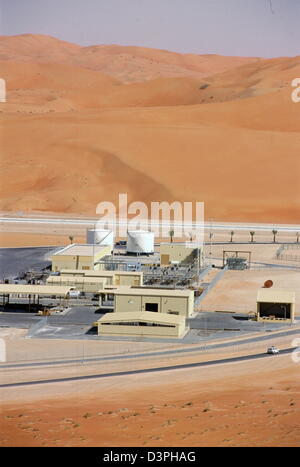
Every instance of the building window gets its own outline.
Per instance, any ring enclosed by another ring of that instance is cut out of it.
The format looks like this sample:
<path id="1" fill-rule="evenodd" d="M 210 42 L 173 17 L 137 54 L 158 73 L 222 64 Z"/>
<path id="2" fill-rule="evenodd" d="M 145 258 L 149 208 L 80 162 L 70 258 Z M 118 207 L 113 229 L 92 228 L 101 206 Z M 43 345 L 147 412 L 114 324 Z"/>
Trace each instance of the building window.
<path id="1" fill-rule="evenodd" d="M 110 322 L 112 323 L 106 322 L 108 323 L 99 323 L 103 326 L 143 326 L 160 327 L 171 328 L 175 328 L 175 325 L 169 325 L 157 323 L 147 322 Z"/>

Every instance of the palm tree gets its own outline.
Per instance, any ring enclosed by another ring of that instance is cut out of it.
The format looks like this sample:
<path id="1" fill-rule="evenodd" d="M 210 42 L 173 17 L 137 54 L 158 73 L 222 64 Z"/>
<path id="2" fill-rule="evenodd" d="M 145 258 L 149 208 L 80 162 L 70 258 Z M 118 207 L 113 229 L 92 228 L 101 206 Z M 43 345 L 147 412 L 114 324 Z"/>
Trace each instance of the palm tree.
<path id="1" fill-rule="evenodd" d="M 70 236 L 68 237 L 70 241 L 71 245 L 73 243 L 74 237 L 72 235 L 68 235 Z"/>
<path id="2" fill-rule="evenodd" d="M 230 242 L 233 242 L 233 237 L 235 232 L 233 231 L 231 231 L 230 234 L 231 235 Z"/>
<path id="3" fill-rule="evenodd" d="M 172 228 L 169 232 L 170 239 L 171 243 L 173 243 L 173 239 L 174 233 L 175 233 L 173 229 Z"/>
<path id="4" fill-rule="evenodd" d="M 299 243 L 300 232 L 296 232 L 297 243 Z"/>
<path id="5" fill-rule="evenodd" d="M 251 238 L 251 242 L 255 241 L 254 240 L 255 231 L 250 231 Z"/>
<path id="6" fill-rule="evenodd" d="M 278 232 L 277 230 L 272 230 L 273 236 L 273 241 L 275 244 L 276 240 L 276 236 Z"/>

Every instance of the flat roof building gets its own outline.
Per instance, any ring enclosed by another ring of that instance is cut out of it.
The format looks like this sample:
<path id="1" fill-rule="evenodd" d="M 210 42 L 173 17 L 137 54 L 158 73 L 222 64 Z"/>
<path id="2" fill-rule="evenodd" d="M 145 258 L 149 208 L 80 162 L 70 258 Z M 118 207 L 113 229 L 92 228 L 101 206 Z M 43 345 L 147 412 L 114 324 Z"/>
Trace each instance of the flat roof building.
<path id="1" fill-rule="evenodd" d="M 194 291 L 187 289 L 182 290 L 176 289 L 171 289 L 119 286 L 121 287 L 110 287 L 106 286 L 103 290 L 99 290 L 99 303 L 100 309 L 104 309 L 116 312 L 123 312 L 140 311 L 164 313 L 188 317 L 192 315 L 194 311 Z"/>
<path id="2" fill-rule="evenodd" d="M 203 246 L 196 246 L 192 241 L 190 244 L 187 242 L 164 242 L 160 244 L 160 262 L 162 266 L 167 266 L 175 262 L 181 263 L 185 264 L 194 262 L 198 256 L 199 263 L 199 267 L 202 267 L 203 261 Z"/>
<path id="3" fill-rule="evenodd" d="M 98 319 L 98 335 L 103 336 L 123 336 L 148 337 L 171 338 L 182 338 L 188 330 L 184 316 L 176 316 L 162 313 L 134 311 L 132 312 L 109 313 Z"/>
<path id="4" fill-rule="evenodd" d="M 257 321 L 284 321 L 293 322 L 295 315 L 295 292 L 284 289 L 268 288 L 263 288 L 258 290 L 257 299 Z"/>
<path id="5" fill-rule="evenodd" d="M 103 288 L 106 284 L 106 279 L 102 277 L 95 277 L 75 276 L 60 275 L 58 276 L 49 276 L 47 279 L 47 285 L 55 285 L 68 286 L 76 289 L 81 292 L 94 293 L 98 292 L 99 288 Z"/>
<path id="6" fill-rule="evenodd" d="M 84 270 L 93 270 L 97 267 L 96 263 L 105 256 L 110 254 L 110 246 L 108 245 L 104 246 L 100 245 L 90 245 L 72 244 L 53 254 L 51 258 L 52 264 L 52 271 L 58 272 L 64 269 L 69 269 L 75 270 L 79 269 Z"/>
<path id="7" fill-rule="evenodd" d="M 96 277 L 104 280 L 106 285 L 114 285 L 119 286 L 123 285 L 132 286 L 139 286 L 143 285 L 143 272 L 129 271 L 120 271 L 116 270 L 112 271 L 100 270 L 72 270 L 64 269 L 60 271 L 60 275 L 63 276 L 89 277 L 92 278 Z"/>

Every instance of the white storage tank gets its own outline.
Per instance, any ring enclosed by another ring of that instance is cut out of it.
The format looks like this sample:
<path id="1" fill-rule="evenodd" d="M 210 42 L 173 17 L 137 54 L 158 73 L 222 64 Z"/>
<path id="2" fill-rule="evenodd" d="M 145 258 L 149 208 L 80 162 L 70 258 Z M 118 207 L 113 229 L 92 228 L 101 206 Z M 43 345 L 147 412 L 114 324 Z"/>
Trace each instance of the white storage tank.
<path id="1" fill-rule="evenodd" d="M 154 233 L 147 231 L 137 230 L 135 231 L 128 231 L 127 242 L 127 253 L 136 254 L 154 254 Z"/>
<path id="2" fill-rule="evenodd" d="M 101 229 L 88 229 L 87 232 L 86 243 L 89 244 L 102 245 L 104 246 L 109 245 L 111 246 L 111 250 L 113 250 L 114 244 L 114 235 L 113 231 L 109 230 Z"/>

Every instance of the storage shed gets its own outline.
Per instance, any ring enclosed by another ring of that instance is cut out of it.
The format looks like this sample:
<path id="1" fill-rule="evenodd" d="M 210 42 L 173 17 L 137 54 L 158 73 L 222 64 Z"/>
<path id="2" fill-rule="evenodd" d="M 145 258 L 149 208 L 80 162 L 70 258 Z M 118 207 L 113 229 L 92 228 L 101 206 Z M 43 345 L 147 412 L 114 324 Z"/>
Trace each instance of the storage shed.
<path id="1" fill-rule="evenodd" d="M 257 321 L 284 321 L 293 322 L 295 315 L 295 292 L 284 289 L 268 288 L 259 289 L 257 296 Z"/>

